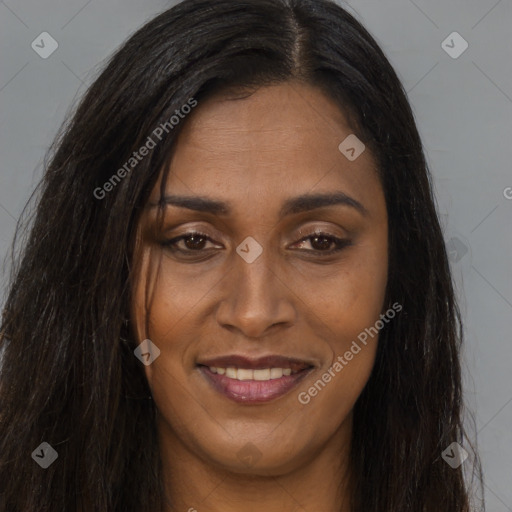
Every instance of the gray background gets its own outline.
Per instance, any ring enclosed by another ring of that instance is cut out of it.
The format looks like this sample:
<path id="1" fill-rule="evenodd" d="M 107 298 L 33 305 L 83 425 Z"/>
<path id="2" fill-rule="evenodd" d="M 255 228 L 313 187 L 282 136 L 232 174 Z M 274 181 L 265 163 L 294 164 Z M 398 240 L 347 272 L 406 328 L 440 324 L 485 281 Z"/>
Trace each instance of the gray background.
<path id="1" fill-rule="evenodd" d="M 512 196 L 512 87 L 512 0 L 353 0 L 344 4 L 369 30 L 381 45 L 397 71 L 409 95 L 434 177 L 437 196 L 465 322 L 467 342 L 464 357 L 466 398 L 475 415 L 479 446 L 484 465 L 488 512 L 512 511 L 512 375 L 509 367 L 512 360 L 511 326 L 512 310 L 511 234 Z M 41 175 L 45 152 L 65 115 L 91 82 L 104 60 L 137 28 L 154 15 L 175 3 L 162 0 L 21 0 L 0 1 L 0 34 L 2 46 L 0 84 L 1 163 L 0 176 L 0 254 L 3 270 L 0 280 L 3 297 L 9 264 L 8 249 L 22 208 Z M 43 59 L 31 48 L 31 44 L 44 30 L 57 40 L 59 47 L 49 58 Z M 468 49 L 457 58 L 450 57 L 440 45 L 455 30 L 469 43 Z"/>

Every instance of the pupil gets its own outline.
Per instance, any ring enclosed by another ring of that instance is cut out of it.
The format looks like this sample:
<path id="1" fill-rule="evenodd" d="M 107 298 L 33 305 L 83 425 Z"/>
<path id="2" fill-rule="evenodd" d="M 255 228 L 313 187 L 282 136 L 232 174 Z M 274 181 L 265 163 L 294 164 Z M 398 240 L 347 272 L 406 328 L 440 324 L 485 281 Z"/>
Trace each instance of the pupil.
<path id="1" fill-rule="evenodd" d="M 204 243 L 204 237 L 203 237 L 199 235 L 190 235 L 185 241 L 185 243 L 189 249 L 196 249 L 201 248 Z"/>
<path id="2" fill-rule="evenodd" d="M 316 243 L 318 248 L 318 245 L 320 249 L 327 249 L 329 248 L 331 243 L 330 242 L 328 238 L 328 237 L 323 236 L 319 237 L 320 236 L 316 236 L 312 238 L 312 243 L 313 247 Z M 322 240 L 325 242 L 323 243 L 318 243 L 318 240 Z"/>

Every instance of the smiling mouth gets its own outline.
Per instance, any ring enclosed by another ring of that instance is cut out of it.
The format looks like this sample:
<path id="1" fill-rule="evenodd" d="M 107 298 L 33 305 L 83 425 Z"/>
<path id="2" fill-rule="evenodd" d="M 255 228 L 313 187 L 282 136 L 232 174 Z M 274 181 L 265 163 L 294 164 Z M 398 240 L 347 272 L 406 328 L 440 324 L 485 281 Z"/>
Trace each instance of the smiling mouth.
<path id="1" fill-rule="evenodd" d="M 230 400 L 240 403 L 248 404 L 265 403 L 276 399 L 288 393 L 314 369 L 313 365 L 293 359 L 274 356 L 252 360 L 243 357 L 229 356 L 228 357 L 218 358 L 198 365 L 201 372 L 212 388 Z"/>

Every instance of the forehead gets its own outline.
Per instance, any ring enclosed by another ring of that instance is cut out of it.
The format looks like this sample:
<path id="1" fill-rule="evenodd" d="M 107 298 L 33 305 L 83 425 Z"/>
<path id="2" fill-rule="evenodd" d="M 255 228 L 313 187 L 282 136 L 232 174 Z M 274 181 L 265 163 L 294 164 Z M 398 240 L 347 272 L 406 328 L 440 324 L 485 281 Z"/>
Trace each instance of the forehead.
<path id="1" fill-rule="evenodd" d="M 249 96 L 239 99 L 217 96 L 200 103 L 187 119 L 179 138 L 170 166 L 166 189 L 170 193 L 178 193 L 219 196 L 227 200 L 260 202 L 268 207 L 269 201 L 316 191 L 340 190 L 351 195 L 358 195 L 361 200 L 371 195 L 379 185 L 374 161 L 369 151 L 365 150 L 356 160 L 350 161 L 339 151 L 338 146 L 353 130 L 338 105 L 318 89 L 298 83 L 285 83 L 261 88 Z M 156 186 L 152 199 L 157 201 L 159 187 Z"/>

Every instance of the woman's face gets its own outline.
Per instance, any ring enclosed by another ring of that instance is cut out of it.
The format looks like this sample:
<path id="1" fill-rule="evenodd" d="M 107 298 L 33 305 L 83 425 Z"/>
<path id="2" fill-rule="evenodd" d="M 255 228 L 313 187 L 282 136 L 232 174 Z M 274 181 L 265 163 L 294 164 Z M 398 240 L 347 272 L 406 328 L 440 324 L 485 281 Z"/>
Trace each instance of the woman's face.
<path id="1" fill-rule="evenodd" d="M 150 339 L 161 353 L 145 370 L 159 414 L 158 427 L 163 440 L 171 447 L 181 447 L 207 463 L 242 472 L 277 473 L 301 466 L 327 447 L 348 445 L 351 431 L 351 411 L 371 373 L 378 340 L 370 337 L 358 352 L 353 342 L 381 317 L 387 278 L 387 218 L 385 200 L 372 155 L 347 139 L 343 153 L 337 146 L 353 133 L 336 104 L 316 89 L 296 82 L 262 88 L 246 99 L 228 100 L 219 96 L 199 104 L 187 120 L 176 147 L 166 185 L 167 204 L 162 227 L 157 221 L 160 182 L 155 187 L 140 222 L 136 255 L 137 269 L 132 310 L 137 340 Z"/>

